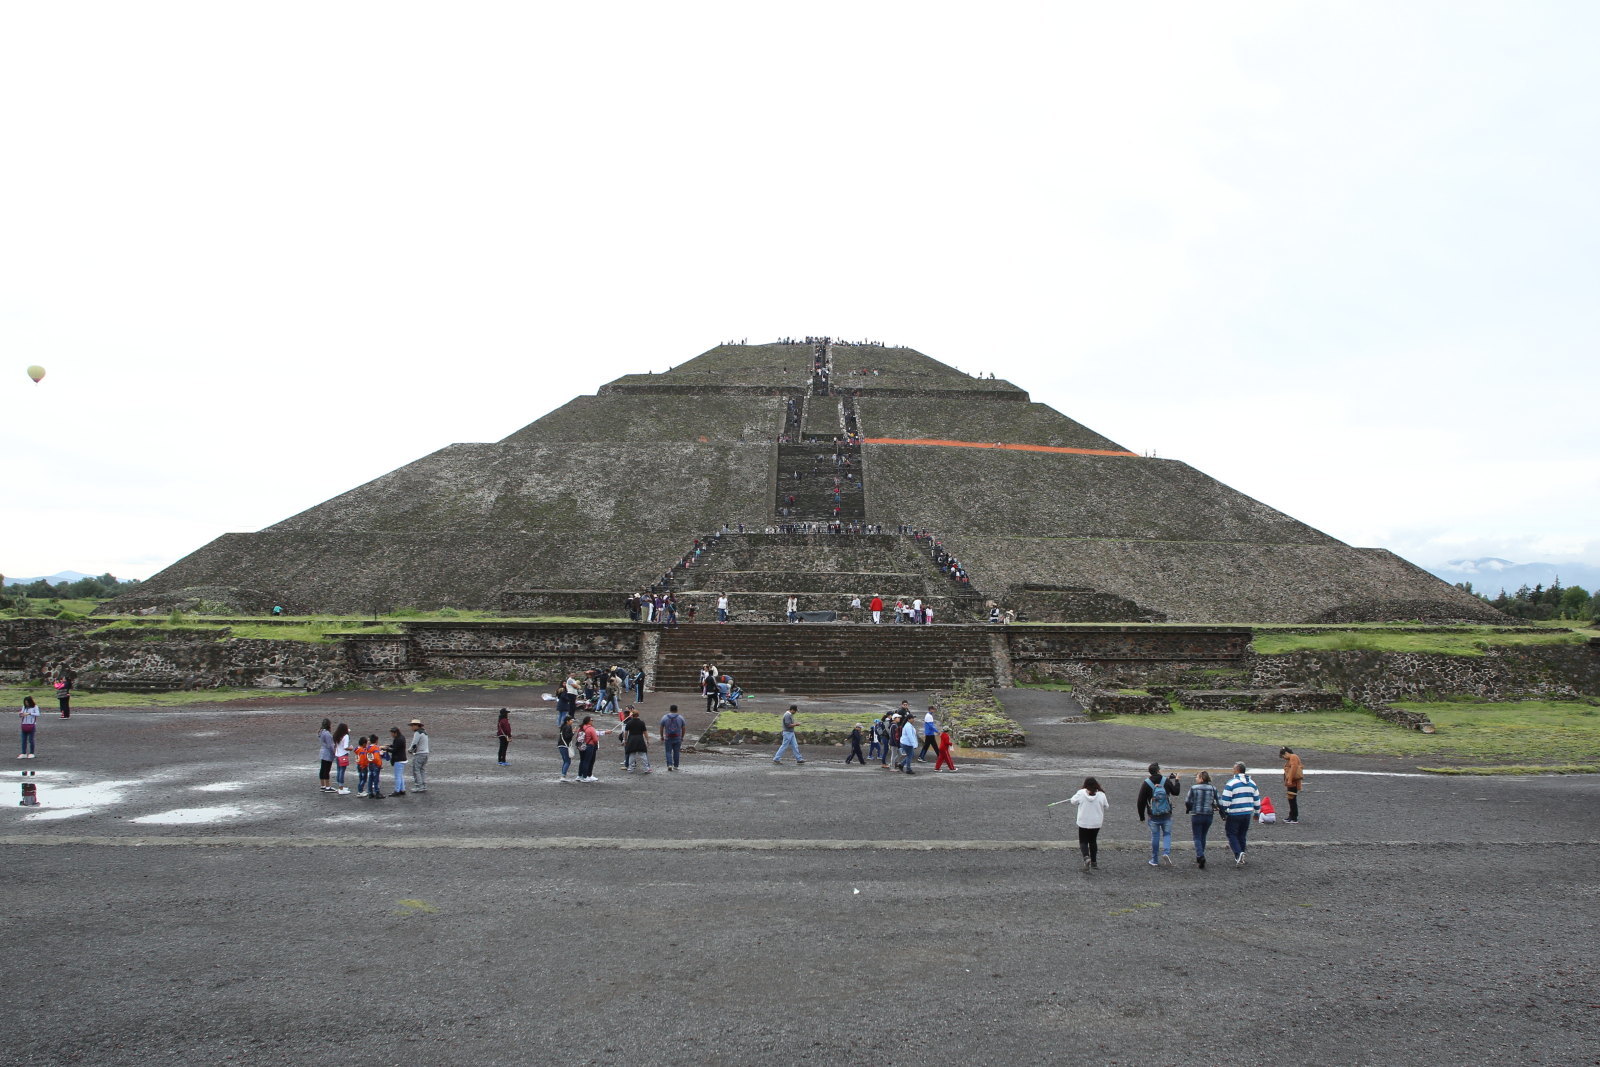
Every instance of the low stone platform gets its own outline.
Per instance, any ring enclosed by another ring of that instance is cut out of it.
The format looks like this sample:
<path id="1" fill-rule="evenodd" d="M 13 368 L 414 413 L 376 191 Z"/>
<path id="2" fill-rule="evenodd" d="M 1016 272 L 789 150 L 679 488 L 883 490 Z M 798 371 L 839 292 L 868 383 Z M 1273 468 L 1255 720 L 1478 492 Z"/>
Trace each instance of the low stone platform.
<path id="1" fill-rule="evenodd" d="M 1252 689 L 1210 690 L 1178 689 L 1173 692 L 1183 707 L 1196 710 L 1240 710 L 1262 713 L 1301 713 L 1340 710 L 1347 702 L 1341 694 L 1303 689 Z"/>

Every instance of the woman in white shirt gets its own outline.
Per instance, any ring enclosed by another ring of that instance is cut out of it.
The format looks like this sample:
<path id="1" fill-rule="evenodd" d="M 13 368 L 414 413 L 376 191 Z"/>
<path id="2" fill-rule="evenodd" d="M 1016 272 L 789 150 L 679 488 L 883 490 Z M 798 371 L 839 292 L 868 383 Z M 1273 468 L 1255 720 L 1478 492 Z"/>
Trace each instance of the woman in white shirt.
<path id="1" fill-rule="evenodd" d="M 1075 807 L 1080 849 L 1085 869 L 1097 868 L 1098 834 L 1103 825 L 1105 813 L 1109 805 L 1108 797 L 1095 778 L 1091 777 L 1085 779 L 1083 787 L 1069 799 Z"/>

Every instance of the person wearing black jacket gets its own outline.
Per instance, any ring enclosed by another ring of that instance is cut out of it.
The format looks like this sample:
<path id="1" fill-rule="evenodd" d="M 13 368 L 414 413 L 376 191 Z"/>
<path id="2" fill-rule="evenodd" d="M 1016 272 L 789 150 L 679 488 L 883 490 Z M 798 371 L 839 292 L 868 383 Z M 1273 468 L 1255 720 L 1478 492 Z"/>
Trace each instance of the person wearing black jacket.
<path id="1" fill-rule="evenodd" d="M 405 796 L 405 771 L 408 760 L 407 742 L 399 727 L 391 727 L 391 740 L 388 748 L 387 757 L 393 770 L 393 787 L 390 796 Z"/>
<path id="2" fill-rule="evenodd" d="M 1176 774 L 1169 774 L 1164 781 L 1160 775 L 1160 764 L 1154 763 L 1149 765 L 1147 778 L 1142 781 L 1136 803 L 1140 822 L 1148 822 L 1151 835 L 1151 858 L 1148 865 L 1158 866 L 1164 863 L 1170 865 L 1171 831 L 1173 812 L 1172 798 L 1180 794 L 1181 786 Z"/>
<path id="3" fill-rule="evenodd" d="M 559 718 L 558 729 L 558 752 L 562 765 L 559 781 L 563 783 L 569 781 L 568 774 L 570 770 L 573 756 L 571 748 L 575 732 L 575 716 L 562 714 Z"/>

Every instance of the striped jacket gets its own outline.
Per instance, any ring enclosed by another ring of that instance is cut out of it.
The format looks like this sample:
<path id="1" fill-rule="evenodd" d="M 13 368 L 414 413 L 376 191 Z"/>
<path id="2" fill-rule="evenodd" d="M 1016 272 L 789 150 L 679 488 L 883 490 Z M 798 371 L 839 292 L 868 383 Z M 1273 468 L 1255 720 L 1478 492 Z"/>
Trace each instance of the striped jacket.
<path id="1" fill-rule="evenodd" d="M 1261 808 L 1261 792 L 1248 775 L 1241 772 L 1229 780 L 1221 794 L 1221 806 L 1227 815 L 1257 815 Z"/>

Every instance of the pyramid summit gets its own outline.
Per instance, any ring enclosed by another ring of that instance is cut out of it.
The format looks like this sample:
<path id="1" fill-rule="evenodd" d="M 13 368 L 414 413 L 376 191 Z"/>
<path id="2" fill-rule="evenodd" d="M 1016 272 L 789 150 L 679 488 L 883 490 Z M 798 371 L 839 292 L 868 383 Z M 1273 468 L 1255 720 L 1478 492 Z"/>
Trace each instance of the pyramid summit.
<path id="1" fill-rule="evenodd" d="M 945 609 L 939 621 L 975 621 L 989 598 L 1040 621 L 1274 622 L 1500 618 L 1479 601 L 1384 550 L 1350 547 L 1175 460 L 1140 456 L 995 377 L 974 377 L 909 348 L 808 338 L 773 344 L 722 344 L 663 373 L 625 375 L 493 443 L 454 444 L 258 532 L 226 534 L 160 572 L 111 611 L 205 592 L 246 609 L 279 602 L 294 611 L 360 612 L 408 607 L 621 612 L 626 592 L 665 583 L 683 598 L 728 591 L 748 618 L 780 618 L 785 597 L 800 594 L 809 608 L 835 608 L 856 596 L 923 597 Z M 708 538 L 728 526 L 710 553 Z"/>

